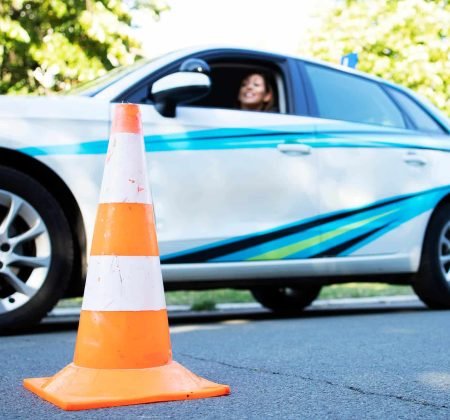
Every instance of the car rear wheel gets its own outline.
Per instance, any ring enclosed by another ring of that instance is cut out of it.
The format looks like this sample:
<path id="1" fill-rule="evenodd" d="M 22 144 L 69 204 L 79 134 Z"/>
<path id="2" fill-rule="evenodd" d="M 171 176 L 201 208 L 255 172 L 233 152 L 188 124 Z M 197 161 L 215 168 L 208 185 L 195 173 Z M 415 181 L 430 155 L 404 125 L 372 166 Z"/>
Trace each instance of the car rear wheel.
<path id="1" fill-rule="evenodd" d="M 27 326 L 39 321 L 56 303 L 62 296 L 67 287 L 72 269 L 74 250 L 72 238 L 68 222 L 58 202 L 42 185 L 28 175 L 8 167 L 0 166 L 0 330 L 4 331 Z"/>
<path id="2" fill-rule="evenodd" d="M 431 308 L 436 309 L 450 309 L 450 204 L 446 204 L 438 209 L 430 221 L 423 245 L 421 263 L 419 271 L 413 282 L 413 289 L 422 301 Z"/>
<path id="3" fill-rule="evenodd" d="M 260 287 L 251 289 L 252 294 L 257 301 L 267 308 L 280 313 L 298 313 L 311 304 L 316 299 L 320 292 L 322 286 L 279 287 L 278 287 Z"/>

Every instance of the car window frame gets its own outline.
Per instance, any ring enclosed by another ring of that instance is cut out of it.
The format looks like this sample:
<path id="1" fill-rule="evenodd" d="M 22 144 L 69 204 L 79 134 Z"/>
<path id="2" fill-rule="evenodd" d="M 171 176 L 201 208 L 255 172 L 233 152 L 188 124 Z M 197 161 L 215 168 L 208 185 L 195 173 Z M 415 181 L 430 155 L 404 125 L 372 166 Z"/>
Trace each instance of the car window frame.
<path id="1" fill-rule="evenodd" d="M 311 82 L 306 72 L 305 63 L 303 60 L 297 59 L 293 61 L 295 61 L 295 65 L 299 79 L 300 79 L 303 89 L 305 93 L 305 110 L 300 109 L 300 113 L 298 115 L 304 115 L 318 118 L 318 108 L 314 93 Z M 302 110 L 305 114 L 301 114 Z"/>

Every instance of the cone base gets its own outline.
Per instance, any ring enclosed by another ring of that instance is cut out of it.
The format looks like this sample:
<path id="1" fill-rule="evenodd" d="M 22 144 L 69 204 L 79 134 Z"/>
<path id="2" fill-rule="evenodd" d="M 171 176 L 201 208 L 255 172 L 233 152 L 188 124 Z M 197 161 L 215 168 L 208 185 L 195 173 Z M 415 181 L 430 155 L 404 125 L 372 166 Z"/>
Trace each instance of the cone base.
<path id="1" fill-rule="evenodd" d="M 52 377 L 27 379 L 24 380 L 24 387 L 44 399 L 65 410 L 78 410 L 168 401 L 195 399 L 227 395 L 231 392 L 229 386 L 217 384 L 197 376 L 176 362 L 173 361 L 166 365 L 152 368 L 138 369 L 96 369 L 79 367 L 72 363 L 68 365 Z"/>

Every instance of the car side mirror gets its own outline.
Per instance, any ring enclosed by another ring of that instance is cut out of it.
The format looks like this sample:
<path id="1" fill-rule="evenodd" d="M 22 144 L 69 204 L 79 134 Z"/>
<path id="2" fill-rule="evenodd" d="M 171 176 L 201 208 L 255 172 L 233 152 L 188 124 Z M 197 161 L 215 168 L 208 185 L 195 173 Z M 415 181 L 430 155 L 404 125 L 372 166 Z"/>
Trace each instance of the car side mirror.
<path id="1" fill-rule="evenodd" d="M 203 73 L 187 71 L 180 71 L 163 77 L 154 82 L 151 89 L 151 93 L 155 103 L 155 107 L 162 116 L 167 117 L 175 117 L 176 106 L 181 103 L 186 103 L 201 98 L 209 93 L 211 86 L 211 82 L 209 76 Z"/>

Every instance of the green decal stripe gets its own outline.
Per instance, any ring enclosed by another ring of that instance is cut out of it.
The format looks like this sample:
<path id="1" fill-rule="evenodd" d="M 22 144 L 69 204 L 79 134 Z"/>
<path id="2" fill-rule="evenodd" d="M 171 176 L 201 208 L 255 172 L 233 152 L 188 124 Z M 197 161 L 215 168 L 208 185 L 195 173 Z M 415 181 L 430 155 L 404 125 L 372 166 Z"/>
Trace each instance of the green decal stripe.
<path id="1" fill-rule="evenodd" d="M 315 246 L 326 241 L 368 224 L 376 220 L 396 212 L 399 210 L 395 209 L 390 211 L 356 222 L 350 224 L 336 229 L 330 232 L 300 241 L 296 243 L 282 247 L 278 249 L 271 251 L 249 258 L 248 261 L 267 260 L 273 260 L 286 258 L 290 256 L 313 246 Z"/>

